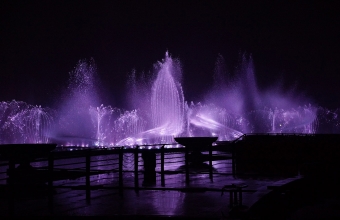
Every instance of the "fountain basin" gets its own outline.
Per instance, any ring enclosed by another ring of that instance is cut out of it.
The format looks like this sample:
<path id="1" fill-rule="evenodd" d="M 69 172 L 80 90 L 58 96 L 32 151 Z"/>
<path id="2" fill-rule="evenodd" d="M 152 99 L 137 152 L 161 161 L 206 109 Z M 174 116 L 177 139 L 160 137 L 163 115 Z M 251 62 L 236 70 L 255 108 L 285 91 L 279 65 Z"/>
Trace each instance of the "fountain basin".
<path id="1" fill-rule="evenodd" d="M 219 138 L 217 137 L 176 137 L 178 138 L 174 138 L 176 142 L 186 147 L 190 150 L 201 150 L 202 148 L 211 146 L 213 142 L 214 142 Z"/>
<path id="2" fill-rule="evenodd" d="M 176 142 L 180 144 L 185 146 L 190 145 L 201 145 L 207 146 L 205 145 L 210 145 L 218 139 L 218 137 L 176 137 L 178 138 L 174 138 Z"/>

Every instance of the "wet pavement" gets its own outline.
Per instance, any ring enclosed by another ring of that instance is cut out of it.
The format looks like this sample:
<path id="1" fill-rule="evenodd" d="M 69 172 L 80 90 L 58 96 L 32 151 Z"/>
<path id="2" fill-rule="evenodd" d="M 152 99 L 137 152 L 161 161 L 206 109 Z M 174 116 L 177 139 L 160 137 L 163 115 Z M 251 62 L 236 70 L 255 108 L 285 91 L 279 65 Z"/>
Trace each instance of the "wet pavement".
<path id="1" fill-rule="evenodd" d="M 340 217 L 340 192 L 333 193 L 334 189 L 338 189 L 338 182 L 325 178 L 305 179 L 300 176 L 284 177 L 261 177 L 257 175 L 232 176 L 232 165 L 229 159 L 223 161 L 213 161 L 213 175 L 211 180 L 206 164 L 190 168 L 189 183 L 186 178 L 182 154 L 168 154 L 165 170 L 165 178 L 162 184 L 159 165 L 155 168 L 157 172 L 154 183 L 146 183 L 141 166 L 136 179 L 133 170 L 133 157 L 128 154 L 124 156 L 123 188 L 119 188 L 119 173 L 109 159 L 117 160 L 117 155 L 93 157 L 91 168 L 100 172 L 94 172 L 90 177 L 91 190 L 89 197 L 86 197 L 86 178 L 84 174 L 84 158 L 61 160 L 55 160 L 55 176 L 69 176 L 69 178 L 61 178 L 53 180 L 53 196 L 50 196 L 46 182 L 38 184 L 29 184 L 31 179 L 27 178 L 16 184 L 11 189 L 7 183 L 7 166 L 5 161 L 0 168 L 0 216 L 17 217 L 37 216 L 50 217 L 79 216 L 106 216 L 124 219 L 146 217 L 150 219 L 168 218 L 183 219 L 272 219 L 308 219 L 314 216 L 330 217 Z M 247 185 L 242 194 L 242 207 L 238 204 L 231 207 L 230 192 L 221 193 L 223 186 L 232 185 Z M 46 167 L 47 161 L 31 163 L 35 167 Z M 74 170 L 76 175 L 68 173 Z M 117 171 L 108 173 L 109 169 Z"/>
<path id="2" fill-rule="evenodd" d="M 170 217 L 175 218 L 228 219 L 231 208 L 229 207 L 230 201 L 228 192 L 221 194 L 221 190 L 224 185 L 231 184 L 248 184 L 247 189 L 255 191 L 243 193 L 243 203 L 244 207 L 248 208 L 270 191 L 266 186 L 280 186 L 299 178 L 277 178 L 273 179 L 265 178 L 261 179 L 248 177 L 244 178 L 236 178 L 230 175 L 214 175 L 213 181 L 210 180 L 208 174 L 190 174 L 190 185 L 186 184 L 185 178 L 185 174 L 178 174 L 166 175 L 165 186 L 161 186 L 160 181 L 160 176 L 156 176 L 156 183 L 145 187 L 141 186 L 138 191 L 132 187 L 134 178 L 132 174 L 124 174 L 124 185 L 125 189 L 121 191 L 115 187 L 114 174 L 104 174 L 91 177 L 91 185 L 103 186 L 104 188 L 91 191 L 90 199 L 86 199 L 85 189 L 57 188 L 65 186 L 76 186 L 84 184 L 84 178 L 79 178 L 72 180 L 55 181 L 54 186 L 56 186 L 51 204 L 49 203 L 47 187 L 42 187 L 28 188 L 20 192 L 13 193 L 2 187 L 0 194 L 0 213 L 4 216 L 105 216 L 128 217 L 146 216 L 156 218 Z M 143 182 L 143 175 L 140 175 L 140 181 Z"/>

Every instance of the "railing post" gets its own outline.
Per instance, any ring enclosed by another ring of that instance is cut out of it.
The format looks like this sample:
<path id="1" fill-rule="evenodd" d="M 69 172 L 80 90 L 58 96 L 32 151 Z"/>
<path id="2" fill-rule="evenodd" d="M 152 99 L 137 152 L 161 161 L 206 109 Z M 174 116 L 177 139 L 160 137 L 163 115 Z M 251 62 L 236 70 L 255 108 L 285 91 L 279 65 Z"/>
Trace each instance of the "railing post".
<path id="1" fill-rule="evenodd" d="M 238 193 L 239 191 L 239 201 L 238 202 L 239 206 L 240 206 L 244 205 L 241 203 L 243 203 L 242 199 L 243 201 L 242 193 L 242 189 L 239 189 Z"/>
<path id="2" fill-rule="evenodd" d="M 12 185 L 14 181 L 15 177 L 15 163 L 14 159 L 10 158 L 9 160 L 7 174 L 8 178 L 7 182 L 8 180 L 9 185 Z"/>
<path id="3" fill-rule="evenodd" d="M 165 162 L 164 157 L 164 149 L 165 145 L 162 145 L 161 150 L 161 185 L 164 186 L 165 186 L 165 182 L 164 169 Z"/>
<path id="4" fill-rule="evenodd" d="M 189 179 L 189 163 L 188 159 L 189 160 L 188 148 L 189 147 L 185 146 L 185 166 L 186 180 L 186 184 L 189 184 L 190 180 Z"/>
<path id="5" fill-rule="evenodd" d="M 234 205 L 234 194 L 233 190 L 230 190 L 229 194 L 230 196 L 230 203 L 229 201 L 230 204 L 228 205 L 232 208 Z"/>
<path id="6" fill-rule="evenodd" d="M 155 150 L 153 149 L 144 149 L 142 153 L 142 157 L 144 164 L 144 177 L 143 186 L 152 185 L 154 185 L 156 182 L 156 167 L 157 163 L 156 159 L 157 159 Z"/>
<path id="7" fill-rule="evenodd" d="M 138 167 L 139 163 L 138 165 L 138 151 L 139 147 L 138 144 L 135 148 L 134 155 L 134 169 L 135 185 L 135 186 L 136 191 L 139 187 L 139 182 Z"/>
<path id="8" fill-rule="evenodd" d="M 119 150 L 119 189 L 120 193 L 122 193 L 123 183 L 123 148 L 122 146 Z"/>
<path id="9" fill-rule="evenodd" d="M 236 144 L 232 143 L 232 174 L 235 178 L 236 172 L 236 164 L 235 149 L 235 145 Z"/>
<path id="10" fill-rule="evenodd" d="M 48 204 L 49 208 L 52 208 L 53 202 L 53 183 L 54 161 L 54 157 L 53 153 L 50 153 L 48 157 Z"/>
<path id="11" fill-rule="evenodd" d="M 213 179 L 213 173 L 212 158 L 212 144 L 210 144 L 209 147 L 209 176 L 212 181 Z"/>
<path id="12" fill-rule="evenodd" d="M 90 173 L 91 157 L 90 151 L 89 149 L 86 153 L 86 200 L 89 200 L 90 198 L 91 189 L 90 188 Z"/>
<path id="13" fill-rule="evenodd" d="M 14 182 L 15 176 L 14 178 L 15 172 L 15 163 L 13 159 L 11 158 L 9 158 L 9 166 L 7 172 L 8 179 L 7 179 L 9 186 L 9 197 L 10 195 L 9 202 L 9 207 L 8 212 L 9 210 L 9 216 L 13 216 L 17 210 L 14 208 L 15 204 L 15 200 L 13 194 L 15 193 Z"/>

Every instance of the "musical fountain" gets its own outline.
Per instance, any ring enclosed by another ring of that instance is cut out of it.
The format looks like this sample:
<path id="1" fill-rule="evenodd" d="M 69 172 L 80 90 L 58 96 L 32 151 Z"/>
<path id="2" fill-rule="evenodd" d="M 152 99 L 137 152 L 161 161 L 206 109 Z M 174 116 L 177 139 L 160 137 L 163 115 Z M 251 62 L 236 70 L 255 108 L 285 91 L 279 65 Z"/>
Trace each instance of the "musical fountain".
<path id="1" fill-rule="evenodd" d="M 70 72 L 70 81 L 57 109 L 44 108 L 40 106 L 34 106 L 21 101 L 0 101 L 0 144 L 37 143 L 57 143 L 64 146 L 125 146 L 139 144 L 174 143 L 174 137 L 218 137 L 218 141 L 228 141 L 236 139 L 246 133 L 301 133 L 306 134 L 323 133 L 322 128 L 332 125 L 332 129 L 325 132 L 336 133 L 340 132 L 337 111 L 332 111 L 295 100 L 294 96 L 272 91 L 262 92 L 257 88 L 253 66 L 251 57 L 243 56 L 237 78 L 228 82 L 224 80 L 223 59 L 220 55 L 216 64 L 215 77 L 215 85 L 207 94 L 205 99 L 198 103 L 188 102 L 185 98 L 181 84 L 182 71 L 179 59 L 174 59 L 166 52 L 165 57 L 162 61 L 155 64 L 155 77 L 138 81 L 136 74 L 132 74 L 130 78 L 130 96 L 126 99 L 133 104 L 134 109 L 126 110 L 116 107 L 100 105 L 96 81 L 96 69 L 93 59 L 89 62 L 80 60 L 74 71 Z"/>

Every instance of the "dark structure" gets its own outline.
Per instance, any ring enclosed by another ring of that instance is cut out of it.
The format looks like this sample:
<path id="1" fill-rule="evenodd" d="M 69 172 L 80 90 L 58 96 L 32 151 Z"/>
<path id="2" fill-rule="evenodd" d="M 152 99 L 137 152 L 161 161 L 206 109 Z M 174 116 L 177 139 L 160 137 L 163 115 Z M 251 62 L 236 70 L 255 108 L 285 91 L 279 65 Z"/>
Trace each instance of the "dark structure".
<path id="1" fill-rule="evenodd" d="M 144 185 L 152 184 L 156 183 L 156 170 L 155 172 L 156 164 L 156 153 L 152 151 L 143 151 L 142 153 L 142 157 L 144 164 Z"/>
<path id="2" fill-rule="evenodd" d="M 205 160 L 203 155 L 202 155 L 201 151 L 208 149 L 209 153 L 208 155 L 209 167 L 209 175 L 211 180 L 213 177 L 212 172 L 213 168 L 212 163 L 212 143 L 216 141 L 219 137 L 177 137 L 179 138 L 174 138 L 176 142 L 184 146 L 185 146 L 185 163 L 186 175 L 186 179 L 187 185 L 189 182 L 189 161 L 191 162 L 190 165 L 195 166 L 200 165 Z"/>
<path id="3" fill-rule="evenodd" d="M 299 135 L 295 134 L 248 134 L 234 142 L 234 149 L 236 164 L 236 170 L 237 174 L 247 174 L 251 173 L 258 174 L 266 174 L 286 176 L 301 174 L 307 176 L 314 175 L 334 175 L 338 172 L 340 163 L 340 134 L 317 134 L 309 135 L 303 134 Z"/>
<path id="4" fill-rule="evenodd" d="M 24 178 L 26 181 L 34 174 L 35 170 L 29 163 L 35 160 L 35 159 L 48 156 L 50 152 L 56 148 L 57 144 L 6 144 L 4 145 L 0 145 L 0 153 L 1 157 L 9 161 L 9 165 L 7 173 L 9 178 L 9 182 L 13 181 L 17 182 Z M 20 164 L 16 169 L 15 164 Z"/>

